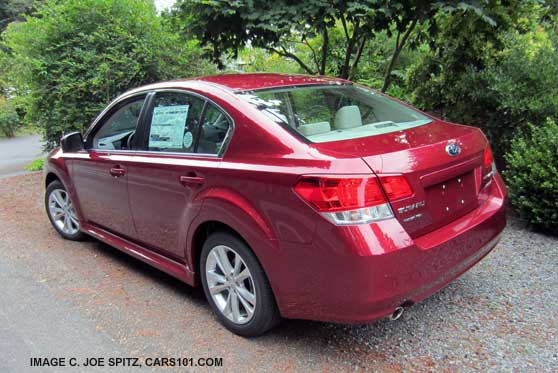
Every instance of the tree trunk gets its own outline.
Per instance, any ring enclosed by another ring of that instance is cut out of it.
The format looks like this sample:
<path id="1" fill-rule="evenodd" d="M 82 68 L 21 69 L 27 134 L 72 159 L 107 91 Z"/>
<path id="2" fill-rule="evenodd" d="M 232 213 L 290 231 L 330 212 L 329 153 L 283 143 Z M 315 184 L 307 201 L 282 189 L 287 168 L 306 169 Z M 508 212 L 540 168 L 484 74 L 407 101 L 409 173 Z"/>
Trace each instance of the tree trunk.
<path id="1" fill-rule="evenodd" d="M 345 79 L 349 79 L 351 57 L 352 57 L 354 47 L 359 35 L 360 24 L 355 24 L 353 32 L 349 38 L 347 28 L 344 21 L 343 23 L 343 24 L 347 40 L 347 48 L 346 48 L 344 61 L 339 72 L 338 77 Z M 342 22 L 344 19 L 342 17 Z"/>
<path id="2" fill-rule="evenodd" d="M 327 56 L 329 48 L 329 37 L 327 29 L 324 25 L 323 36 L 322 53 L 321 58 L 320 75 L 325 75 L 326 71 L 326 64 Z"/>
<path id="3" fill-rule="evenodd" d="M 382 92 L 386 92 L 389 87 L 391 83 L 391 73 L 396 64 L 397 60 L 407 41 L 410 35 L 414 29 L 417 23 L 416 18 L 408 27 L 401 39 L 401 32 L 398 30 L 394 51 L 390 62 L 384 76 L 384 82 L 383 86 L 381 90 Z"/>
<path id="4" fill-rule="evenodd" d="M 385 93 L 389 87 L 389 86 L 391 82 L 391 73 L 395 65 L 395 63 L 401 51 L 401 47 L 400 49 L 399 44 L 400 33 L 398 32 L 396 41 L 396 45 L 393 52 L 392 57 L 384 75 L 384 82 L 381 91 Z"/>
<path id="5" fill-rule="evenodd" d="M 316 71 L 313 70 L 304 63 L 299 57 L 294 54 L 290 52 L 283 46 L 281 46 L 282 50 L 277 50 L 276 48 L 270 47 L 266 47 L 267 50 L 275 53 L 281 56 L 292 59 L 293 60 L 299 64 L 303 70 L 305 70 L 308 74 L 312 75 L 316 75 Z"/>
<path id="6" fill-rule="evenodd" d="M 350 70 L 349 77 L 349 79 L 353 79 L 358 65 L 367 41 L 367 39 L 366 35 L 363 35 L 354 60 Z"/>
<path id="7" fill-rule="evenodd" d="M 347 47 L 343 64 L 339 73 L 339 77 L 343 79 L 348 79 L 349 77 L 349 67 L 352 54 L 354 46 L 354 35 L 349 41 Z"/>

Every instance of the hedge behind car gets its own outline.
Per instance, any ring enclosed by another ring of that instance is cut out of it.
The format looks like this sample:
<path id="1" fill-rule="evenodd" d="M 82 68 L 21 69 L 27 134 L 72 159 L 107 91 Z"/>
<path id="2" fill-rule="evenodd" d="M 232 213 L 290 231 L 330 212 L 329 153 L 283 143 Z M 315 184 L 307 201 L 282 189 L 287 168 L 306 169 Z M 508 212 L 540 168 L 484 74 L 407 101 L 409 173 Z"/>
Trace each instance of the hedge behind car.
<path id="1" fill-rule="evenodd" d="M 15 109 L 10 102 L 3 100 L 0 96 L 0 136 L 10 137 L 14 137 L 19 123 L 19 117 Z"/>
<path id="2" fill-rule="evenodd" d="M 535 229 L 556 234 L 558 222 L 558 124 L 553 120 L 548 118 L 543 125 L 537 127 L 530 125 L 524 135 L 513 139 L 510 151 L 505 156 L 509 168 L 504 171 L 512 204 L 516 207 L 521 217 L 530 223 Z"/>

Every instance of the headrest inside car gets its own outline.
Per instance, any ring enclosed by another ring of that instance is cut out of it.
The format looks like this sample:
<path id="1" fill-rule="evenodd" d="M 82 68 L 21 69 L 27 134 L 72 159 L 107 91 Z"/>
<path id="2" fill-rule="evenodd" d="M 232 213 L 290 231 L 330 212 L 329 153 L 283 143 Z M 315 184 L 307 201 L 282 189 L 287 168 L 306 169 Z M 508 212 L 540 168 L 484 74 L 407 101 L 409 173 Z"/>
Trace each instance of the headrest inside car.
<path id="1" fill-rule="evenodd" d="M 347 106 L 342 107 L 336 112 L 335 119 L 335 129 L 344 129 L 357 127 L 362 126 L 362 120 L 360 111 L 359 107 L 355 105 Z"/>
<path id="2" fill-rule="evenodd" d="M 330 122 L 317 122 L 315 123 L 309 123 L 301 125 L 298 127 L 298 131 L 305 136 L 311 136 L 319 134 L 326 133 L 331 131 L 331 127 L 329 123 Z"/>

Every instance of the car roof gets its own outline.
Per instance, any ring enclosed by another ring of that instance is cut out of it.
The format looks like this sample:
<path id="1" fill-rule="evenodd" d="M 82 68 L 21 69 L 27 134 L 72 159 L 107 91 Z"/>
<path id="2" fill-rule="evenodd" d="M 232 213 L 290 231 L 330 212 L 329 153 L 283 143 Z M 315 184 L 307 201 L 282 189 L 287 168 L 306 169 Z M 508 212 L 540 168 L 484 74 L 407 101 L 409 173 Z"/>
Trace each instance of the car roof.
<path id="1" fill-rule="evenodd" d="M 243 74 L 240 73 L 236 74 L 226 74 L 194 78 L 185 80 L 193 80 L 217 84 L 236 91 L 246 91 L 279 87 L 302 85 L 346 84 L 351 82 L 347 80 L 336 78 L 321 76 L 314 76 L 291 74 L 265 73 L 247 73 Z"/>
<path id="2" fill-rule="evenodd" d="M 237 92 L 284 87 L 289 87 L 303 85 L 331 85 L 352 84 L 352 82 L 344 79 L 321 76 L 315 76 L 291 74 L 265 73 L 238 73 L 234 74 L 226 74 L 165 81 L 150 84 L 138 87 L 128 91 L 117 97 L 113 102 L 117 102 L 127 98 L 134 94 L 143 93 L 150 90 L 167 89 L 199 89 L 204 90 L 215 88 L 227 91 Z"/>

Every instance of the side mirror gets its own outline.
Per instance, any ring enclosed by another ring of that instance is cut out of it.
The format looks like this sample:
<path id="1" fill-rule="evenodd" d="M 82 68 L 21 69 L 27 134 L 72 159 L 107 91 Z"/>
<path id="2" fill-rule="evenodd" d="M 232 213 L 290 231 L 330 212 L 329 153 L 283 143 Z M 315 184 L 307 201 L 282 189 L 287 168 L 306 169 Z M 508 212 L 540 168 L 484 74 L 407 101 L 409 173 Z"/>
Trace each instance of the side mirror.
<path id="1" fill-rule="evenodd" d="M 84 145 L 83 140 L 81 133 L 77 132 L 73 132 L 65 135 L 61 138 L 61 147 L 64 152 L 74 152 L 79 151 L 84 149 Z"/>

